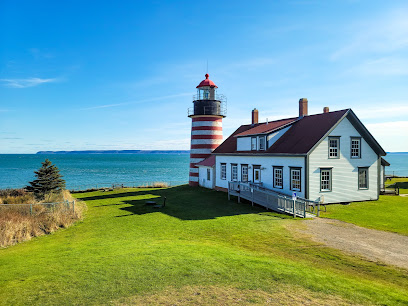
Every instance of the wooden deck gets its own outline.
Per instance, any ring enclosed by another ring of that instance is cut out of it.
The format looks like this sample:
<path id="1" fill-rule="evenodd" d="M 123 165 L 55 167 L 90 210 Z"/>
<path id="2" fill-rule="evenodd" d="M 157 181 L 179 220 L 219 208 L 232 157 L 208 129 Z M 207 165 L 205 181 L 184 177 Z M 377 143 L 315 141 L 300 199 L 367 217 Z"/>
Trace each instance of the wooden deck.
<path id="1" fill-rule="evenodd" d="M 228 182 L 228 196 L 230 200 L 230 195 L 238 197 L 238 203 L 242 198 L 252 202 L 252 205 L 257 204 L 271 210 L 282 213 L 290 214 L 297 217 L 307 218 L 319 215 L 320 207 L 320 203 L 307 200 L 299 197 L 294 200 L 290 196 L 276 192 L 272 190 L 252 183 L 234 182 Z"/>

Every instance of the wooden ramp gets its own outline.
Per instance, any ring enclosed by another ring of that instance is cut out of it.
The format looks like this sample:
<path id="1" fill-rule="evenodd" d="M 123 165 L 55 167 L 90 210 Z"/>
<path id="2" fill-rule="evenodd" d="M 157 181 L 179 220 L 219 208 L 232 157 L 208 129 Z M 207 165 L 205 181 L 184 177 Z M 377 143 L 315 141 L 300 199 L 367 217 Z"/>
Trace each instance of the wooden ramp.
<path id="1" fill-rule="evenodd" d="M 296 200 L 289 196 L 261 186 L 254 184 L 250 182 L 246 183 L 242 182 L 228 182 L 228 197 L 237 195 L 239 203 L 242 198 L 252 202 L 252 205 L 256 204 L 280 213 L 290 214 L 297 217 L 306 218 L 311 218 L 319 215 L 320 207 L 320 202 L 317 202 L 297 197 Z"/>

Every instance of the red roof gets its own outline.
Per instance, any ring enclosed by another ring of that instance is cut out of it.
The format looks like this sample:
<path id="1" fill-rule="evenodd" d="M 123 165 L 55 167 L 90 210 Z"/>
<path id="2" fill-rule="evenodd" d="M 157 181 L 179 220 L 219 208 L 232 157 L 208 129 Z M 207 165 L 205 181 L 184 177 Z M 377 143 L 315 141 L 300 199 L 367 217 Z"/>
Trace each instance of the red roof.
<path id="1" fill-rule="evenodd" d="M 299 119 L 297 118 L 291 118 L 287 119 L 283 119 L 266 123 L 260 123 L 256 125 L 252 128 L 236 135 L 234 136 L 240 136 L 255 135 L 267 133 L 292 123 Z"/>
<path id="2" fill-rule="evenodd" d="M 242 125 L 218 147 L 212 152 L 217 154 L 224 153 L 267 154 L 306 154 L 348 111 L 348 109 L 338 111 L 307 116 L 303 117 L 299 120 L 291 118 L 270 122 L 267 125 L 276 126 L 276 129 L 292 122 L 291 126 L 267 151 L 237 151 L 237 136 L 250 135 L 254 134 L 254 131 L 259 131 L 258 135 L 267 132 L 265 128 L 266 123 L 260 123 L 254 126 L 252 125 Z"/>
<path id="3" fill-rule="evenodd" d="M 211 155 L 202 161 L 196 164 L 196 166 L 202 166 L 213 167 L 215 164 L 215 155 Z"/>
<path id="4" fill-rule="evenodd" d="M 209 75 L 208 73 L 205 75 L 206 79 L 201 82 L 196 88 L 204 87 L 206 86 L 214 88 L 218 88 L 219 87 L 215 85 L 214 82 L 209 79 Z"/>

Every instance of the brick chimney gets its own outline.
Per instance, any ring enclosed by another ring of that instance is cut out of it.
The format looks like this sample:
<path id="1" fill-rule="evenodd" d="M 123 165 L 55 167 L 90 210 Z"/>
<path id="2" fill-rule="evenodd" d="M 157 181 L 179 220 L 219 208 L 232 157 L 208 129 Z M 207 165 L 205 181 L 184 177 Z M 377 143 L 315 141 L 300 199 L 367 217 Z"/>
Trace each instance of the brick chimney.
<path id="1" fill-rule="evenodd" d="M 307 98 L 301 98 L 299 101 L 299 117 L 303 117 L 308 115 L 308 102 Z"/>
<path id="2" fill-rule="evenodd" d="M 324 113 L 328 113 L 329 111 L 329 107 L 324 107 L 323 110 Z"/>
<path id="3" fill-rule="evenodd" d="M 252 124 L 257 124 L 258 122 L 259 113 L 257 109 L 255 107 L 252 111 Z"/>

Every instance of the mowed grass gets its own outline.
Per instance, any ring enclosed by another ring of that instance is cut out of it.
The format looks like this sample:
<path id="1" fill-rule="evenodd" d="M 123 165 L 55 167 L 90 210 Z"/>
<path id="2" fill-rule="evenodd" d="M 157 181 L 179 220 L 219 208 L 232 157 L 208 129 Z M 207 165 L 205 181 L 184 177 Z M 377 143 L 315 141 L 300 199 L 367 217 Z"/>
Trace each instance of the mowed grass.
<path id="1" fill-rule="evenodd" d="M 355 224 L 364 227 L 387 231 L 408 235 L 408 197 L 395 196 L 387 195 L 383 195 L 376 201 L 354 202 L 349 205 L 343 205 L 339 204 L 331 205 L 327 205 L 327 212 L 322 212 L 321 217 L 336 219 Z"/>
<path id="2" fill-rule="evenodd" d="M 166 304 L 188 303 L 213 304 L 239 303 L 243 304 L 272 302 L 287 304 L 317 303 L 338 305 L 344 303 L 379 304 L 408 304 L 408 271 L 364 260 L 298 237 L 288 230 L 286 226 L 302 220 L 269 212 L 257 207 L 228 200 L 225 193 L 184 186 L 164 189 L 126 189 L 109 192 L 95 192 L 75 195 L 87 202 L 88 210 L 84 220 L 69 228 L 0 251 L 0 305 L 21 304 L 115 304 L 119 303 L 154 304 L 158 302 Z M 145 205 L 146 199 L 156 199 L 160 204 L 163 196 L 167 197 L 166 208 L 158 209 Z"/>

